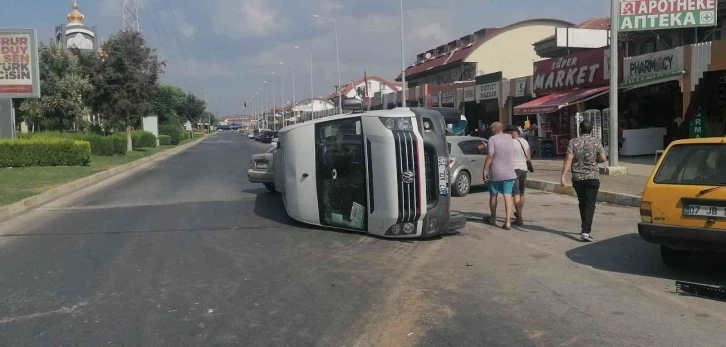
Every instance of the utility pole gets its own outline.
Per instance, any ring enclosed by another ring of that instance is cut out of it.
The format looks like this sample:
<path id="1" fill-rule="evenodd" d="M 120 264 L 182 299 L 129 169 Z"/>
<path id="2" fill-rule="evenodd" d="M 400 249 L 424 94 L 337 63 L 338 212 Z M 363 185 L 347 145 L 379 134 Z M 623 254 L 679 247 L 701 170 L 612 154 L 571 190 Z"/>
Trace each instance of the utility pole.
<path id="1" fill-rule="evenodd" d="M 618 48 L 619 16 L 619 10 L 620 0 L 611 0 L 611 19 L 610 42 L 610 93 L 609 97 L 610 109 L 609 154 L 609 164 L 612 168 L 618 166 L 619 157 L 618 138 L 619 134 L 618 129 L 618 82 L 619 60 Z"/>
<path id="2" fill-rule="evenodd" d="M 138 11 L 138 0 L 122 0 L 122 31 L 133 31 L 140 32 L 140 23 Z"/>

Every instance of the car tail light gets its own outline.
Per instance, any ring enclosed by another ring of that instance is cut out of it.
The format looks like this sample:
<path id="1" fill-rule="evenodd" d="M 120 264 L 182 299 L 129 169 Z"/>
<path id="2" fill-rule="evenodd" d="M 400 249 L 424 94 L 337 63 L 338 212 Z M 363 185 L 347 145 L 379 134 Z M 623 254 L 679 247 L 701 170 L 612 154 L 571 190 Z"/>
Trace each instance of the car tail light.
<path id="1" fill-rule="evenodd" d="M 640 209 L 641 221 L 645 223 L 652 223 L 652 207 L 650 202 L 643 201 L 642 203 L 641 201 Z"/>
<path id="2" fill-rule="evenodd" d="M 455 157 L 449 157 L 449 161 L 448 164 L 449 168 L 452 168 L 456 160 Z"/>

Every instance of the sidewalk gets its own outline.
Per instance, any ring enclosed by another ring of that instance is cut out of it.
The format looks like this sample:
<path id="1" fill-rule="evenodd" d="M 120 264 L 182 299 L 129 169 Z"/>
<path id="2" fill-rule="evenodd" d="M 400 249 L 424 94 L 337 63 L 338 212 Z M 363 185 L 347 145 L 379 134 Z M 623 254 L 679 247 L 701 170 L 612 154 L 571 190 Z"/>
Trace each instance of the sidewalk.
<path id="1" fill-rule="evenodd" d="M 639 207 L 641 196 L 652 167 L 645 162 L 643 158 L 630 159 L 626 159 L 621 163 L 628 168 L 628 175 L 624 176 L 617 176 L 601 175 L 601 186 L 597 201 L 626 206 Z M 533 165 L 536 172 L 528 174 L 528 188 L 536 189 L 561 194 L 575 196 L 574 190 L 570 187 L 563 188 L 560 184 L 562 165 L 562 159 L 554 159 L 552 160 L 533 160 Z"/>

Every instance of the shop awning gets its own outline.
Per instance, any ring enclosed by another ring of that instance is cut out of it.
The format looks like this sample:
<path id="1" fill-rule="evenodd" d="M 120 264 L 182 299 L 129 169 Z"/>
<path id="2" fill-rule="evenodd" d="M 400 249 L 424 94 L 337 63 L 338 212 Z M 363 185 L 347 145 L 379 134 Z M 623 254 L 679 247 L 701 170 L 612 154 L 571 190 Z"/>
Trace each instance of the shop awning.
<path id="1" fill-rule="evenodd" d="M 609 87 L 605 86 L 606 87 L 587 88 L 563 92 L 553 93 L 531 101 L 521 105 L 514 107 L 514 115 L 523 115 L 547 113 L 552 113 L 557 111 L 562 108 L 575 104 L 583 102 L 607 93 L 609 91 Z"/>

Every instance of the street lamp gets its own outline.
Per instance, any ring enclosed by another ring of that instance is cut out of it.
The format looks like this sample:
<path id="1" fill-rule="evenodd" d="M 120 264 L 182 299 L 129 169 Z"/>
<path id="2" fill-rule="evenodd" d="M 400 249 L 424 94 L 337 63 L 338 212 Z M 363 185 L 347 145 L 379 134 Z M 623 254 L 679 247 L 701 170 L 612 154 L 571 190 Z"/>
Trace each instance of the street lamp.
<path id="1" fill-rule="evenodd" d="M 270 84 L 272 87 L 272 103 L 273 123 L 273 129 L 271 130 L 277 130 L 275 129 L 276 125 L 275 121 L 276 119 L 276 111 L 275 88 L 274 83 L 266 81 L 262 81 L 266 84 Z"/>
<path id="2" fill-rule="evenodd" d="M 267 109 L 268 91 L 270 91 L 266 88 L 258 87 L 258 89 L 264 91 L 264 98 L 262 106 L 263 110 L 262 111 L 265 128 L 268 128 L 267 119 Z"/>
<path id="3" fill-rule="evenodd" d="M 286 64 L 282 62 L 278 62 L 282 65 L 286 65 L 291 67 L 292 87 L 292 96 L 293 102 L 292 100 L 293 110 L 293 114 L 294 122 L 296 125 L 297 121 L 297 117 L 295 114 L 296 97 L 295 96 L 295 85 L 294 70 L 294 66 L 289 64 Z"/>
<path id="4" fill-rule="evenodd" d="M 282 118 L 283 126 L 284 124 L 285 117 L 284 106 L 284 79 L 283 75 L 272 72 L 272 76 L 273 75 L 280 77 L 281 81 L 281 92 Z"/>
<path id="5" fill-rule="evenodd" d="M 406 93 L 406 86 L 405 69 L 406 63 L 405 65 L 404 50 L 404 38 L 403 15 L 403 0 L 400 0 L 400 16 L 401 38 L 401 67 L 402 75 L 401 73 L 402 83 L 402 96 L 403 102 L 401 106 L 406 107 L 406 100 L 407 102 Z"/>
<path id="6" fill-rule="evenodd" d="M 336 53 L 337 70 L 338 78 L 338 82 L 337 91 L 338 101 L 339 113 L 342 113 L 342 109 L 341 88 L 342 88 L 341 83 L 340 65 L 339 56 L 338 34 L 337 33 L 337 21 L 333 19 L 317 15 L 313 17 L 328 21 L 333 22 L 334 26 L 335 37 Z"/>
<path id="7" fill-rule="evenodd" d="M 314 100 L 313 79 L 313 56 L 312 49 L 302 48 L 298 46 L 294 46 L 295 49 L 302 50 L 306 50 L 310 52 L 310 81 L 311 103 L 311 118 L 314 117 Z"/>

